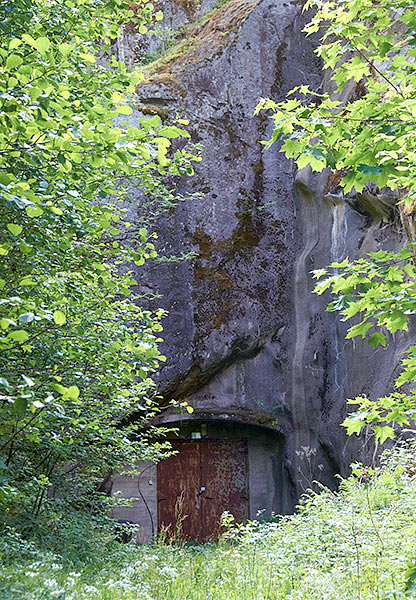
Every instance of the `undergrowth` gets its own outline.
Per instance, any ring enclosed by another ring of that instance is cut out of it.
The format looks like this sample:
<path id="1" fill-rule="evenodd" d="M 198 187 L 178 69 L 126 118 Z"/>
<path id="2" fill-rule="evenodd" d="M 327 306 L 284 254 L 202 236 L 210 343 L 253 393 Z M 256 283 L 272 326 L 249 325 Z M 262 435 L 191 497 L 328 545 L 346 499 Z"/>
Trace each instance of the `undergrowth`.
<path id="1" fill-rule="evenodd" d="M 323 488 L 322 493 L 304 496 L 296 515 L 282 517 L 275 523 L 252 522 L 245 525 L 230 527 L 218 544 L 192 546 L 181 543 L 156 543 L 140 546 L 129 544 L 124 546 L 112 541 L 88 559 L 77 560 L 73 555 L 47 553 L 39 549 L 39 542 L 24 540 L 11 530 L 4 531 L 0 548 L 0 598 L 10 600 L 45 599 L 78 600 L 276 600 L 287 598 L 295 600 L 400 599 L 416 596 L 413 582 L 416 578 L 416 448 L 407 444 L 385 454 L 382 466 L 375 471 L 357 468 L 349 479 L 343 480 L 338 494 Z"/>

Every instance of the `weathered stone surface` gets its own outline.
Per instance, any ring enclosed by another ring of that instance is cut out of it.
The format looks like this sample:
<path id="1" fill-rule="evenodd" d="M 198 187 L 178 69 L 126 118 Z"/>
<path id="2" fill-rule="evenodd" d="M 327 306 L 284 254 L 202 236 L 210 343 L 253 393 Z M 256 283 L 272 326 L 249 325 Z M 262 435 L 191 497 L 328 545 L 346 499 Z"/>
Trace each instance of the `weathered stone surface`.
<path id="1" fill-rule="evenodd" d="M 292 486 L 287 496 L 295 500 L 314 478 L 333 487 L 335 473 L 345 473 L 350 462 L 365 455 L 372 446 L 369 440 L 348 439 L 340 425 L 346 410 L 345 399 L 358 394 L 381 395 L 392 385 L 400 357 L 408 342 L 403 336 L 389 341 L 388 348 L 374 351 L 363 342 L 344 341 L 345 327 L 334 314 L 325 312 L 328 297 L 313 296 L 311 270 L 323 267 L 333 260 L 357 257 L 379 247 L 398 247 L 404 242 L 398 227 L 389 220 L 390 199 L 383 198 L 379 209 L 367 213 L 369 197 L 344 199 L 325 173 L 316 175 L 306 170 L 296 173 L 292 164 L 279 153 L 277 145 L 266 151 L 259 142 L 271 133 L 271 124 L 265 116 L 253 117 L 254 109 L 261 95 L 279 99 L 295 85 L 306 84 L 318 90 L 322 84 L 322 75 L 312 39 L 306 39 L 301 31 L 307 17 L 300 15 L 301 3 L 278 0 L 232 0 L 192 32 L 197 43 L 185 44 L 177 56 L 159 67 L 138 90 L 140 105 L 162 106 L 173 115 L 178 111 L 189 120 L 193 140 L 204 145 L 203 160 L 193 178 L 185 178 L 177 184 L 179 192 L 201 191 L 202 197 L 182 202 L 159 222 L 159 235 L 163 252 L 196 251 L 197 257 L 193 261 L 155 265 L 148 276 L 163 296 L 161 303 L 170 312 L 164 323 L 164 351 L 169 360 L 160 375 L 160 388 L 166 397 L 185 398 L 195 409 L 194 418 L 220 418 L 265 425 L 281 432 L 284 448 L 285 485 Z M 178 418 L 165 412 L 164 421 Z M 292 508 L 286 501 L 284 511 Z"/>

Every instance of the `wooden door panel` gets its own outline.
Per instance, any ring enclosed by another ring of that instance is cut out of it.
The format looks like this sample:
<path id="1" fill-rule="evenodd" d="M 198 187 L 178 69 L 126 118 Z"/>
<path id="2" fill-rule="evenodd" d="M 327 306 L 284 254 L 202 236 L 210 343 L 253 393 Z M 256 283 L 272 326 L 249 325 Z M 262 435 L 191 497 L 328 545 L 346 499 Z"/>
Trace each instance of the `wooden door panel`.
<path id="1" fill-rule="evenodd" d="M 159 532 L 168 529 L 171 536 L 180 528 L 183 539 L 191 539 L 203 542 L 218 537 L 221 514 L 226 510 L 232 513 L 238 522 L 248 518 L 249 510 L 248 477 L 248 453 L 247 442 L 200 440 L 182 442 L 176 441 L 172 445 L 178 454 L 160 462 L 157 467 L 158 511 Z"/>

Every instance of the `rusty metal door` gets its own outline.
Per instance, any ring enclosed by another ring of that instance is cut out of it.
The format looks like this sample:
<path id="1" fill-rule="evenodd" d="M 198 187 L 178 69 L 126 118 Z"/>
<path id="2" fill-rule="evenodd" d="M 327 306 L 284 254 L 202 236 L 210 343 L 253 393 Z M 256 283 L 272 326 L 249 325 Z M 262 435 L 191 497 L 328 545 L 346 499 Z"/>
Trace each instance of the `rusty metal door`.
<path id="1" fill-rule="evenodd" d="M 238 522 L 248 518 L 249 510 L 248 477 L 248 450 L 246 441 L 230 441 L 196 440 L 188 442 L 176 442 L 172 444 L 178 454 L 167 459 L 158 464 L 157 482 L 158 490 L 158 516 L 159 532 L 168 530 L 168 535 L 172 536 L 177 532 L 182 538 L 196 540 L 201 542 L 218 538 L 221 514 L 226 510 L 232 513 Z"/>
<path id="2" fill-rule="evenodd" d="M 157 465 L 158 532 L 166 532 L 170 538 L 178 535 L 187 539 L 199 539 L 199 523 L 196 517 L 199 499 L 201 462 L 200 445 L 192 442 L 185 442 L 181 443 L 173 442 L 171 446 L 180 453 L 164 460 Z"/>

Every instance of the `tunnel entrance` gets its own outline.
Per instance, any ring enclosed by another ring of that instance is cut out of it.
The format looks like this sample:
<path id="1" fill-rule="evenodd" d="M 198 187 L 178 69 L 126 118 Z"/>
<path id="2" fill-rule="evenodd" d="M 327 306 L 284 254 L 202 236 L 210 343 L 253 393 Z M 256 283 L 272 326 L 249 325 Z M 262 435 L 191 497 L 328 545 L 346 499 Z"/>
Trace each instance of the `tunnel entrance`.
<path id="1" fill-rule="evenodd" d="M 255 425 L 217 418 L 210 420 L 206 417 L 168 423 L 172 430 L 166 434 L 176 454 L 156 464 L 148 461 L 137 462 L 138 474 L 133 478 L 120 473 L 113 476 L 112 494 L 132 501 L 128 506 L 115 508 L 112 513 L 114 518 L 127 520 L 140 526 L 137 539 L 144 541 L 164 532 L 172 538 L 179 528 L 182 539 L 202 542 L 217 538 L 220 531 L 219 525 L 222 513 L 228 510 L 235 518 L 236 522 L 268 518 L 276 514 L 285 514 L 292 511 L 294 501 L 291 494 L 292 486 L 284 460 L 284 438 L 280 432 Z"/>

